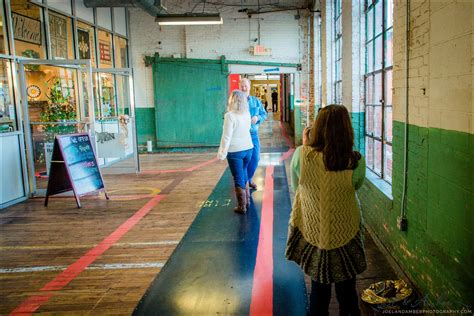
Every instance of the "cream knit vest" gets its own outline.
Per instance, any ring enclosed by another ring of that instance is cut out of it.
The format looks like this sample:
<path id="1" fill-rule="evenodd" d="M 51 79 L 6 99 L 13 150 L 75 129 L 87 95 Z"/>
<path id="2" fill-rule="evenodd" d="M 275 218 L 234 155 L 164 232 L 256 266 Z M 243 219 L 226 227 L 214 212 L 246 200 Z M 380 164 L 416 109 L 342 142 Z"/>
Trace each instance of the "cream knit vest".
<path id="1" fill-rule="evenodd" d="M 355 190 L 352 184 L 352 178 L 353 170 L 333 171 L 326 171 L 322 153 L 316 151 L 311 147 L 303 145 L 301 149 L 300 174 L 299 181 L 289 223 L 300 230 L 305 240 L 318 248 L 328 250 L 337 248 L 345 245 L 355 236 L 359 229 L 360 219 L 360 214 L 355 196 Z"/>

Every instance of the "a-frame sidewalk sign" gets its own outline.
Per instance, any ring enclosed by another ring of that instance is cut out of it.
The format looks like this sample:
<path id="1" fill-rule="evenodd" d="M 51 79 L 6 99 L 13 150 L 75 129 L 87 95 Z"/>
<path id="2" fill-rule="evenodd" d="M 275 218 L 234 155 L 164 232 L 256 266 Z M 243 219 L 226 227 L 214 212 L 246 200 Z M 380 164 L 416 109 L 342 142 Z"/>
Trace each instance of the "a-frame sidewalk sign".
<path id="1" fill-rule="evenodd" d="M 49 196 L 73 190 L 78 208 L 81 208 L 79 197 L 88 193 L 100 190 L 103 190 L 107 199 L 109 198 L 105 190 L 104 182 L 97 161 L 91 142 L 89 135 L 87 133 L 60 135 L 55 137 L 52 156 L 46 196 L 44 205 L 47 206 Z"/>

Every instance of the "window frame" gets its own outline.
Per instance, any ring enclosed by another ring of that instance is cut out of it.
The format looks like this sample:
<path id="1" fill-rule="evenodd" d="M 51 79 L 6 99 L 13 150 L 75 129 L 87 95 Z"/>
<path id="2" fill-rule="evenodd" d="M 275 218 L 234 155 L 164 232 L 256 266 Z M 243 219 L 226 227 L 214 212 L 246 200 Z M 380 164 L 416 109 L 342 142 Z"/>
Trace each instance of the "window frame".
<path id="1" fill-rule="evenodd" d="M 386 127 L 394 125 L 387 123 L 389 109 L 393 114 L 393 104 L 388 104 L 387 100 L 392 100 L 392 91 L 388 91 L 387 87 L 392 86 L 393 80 L 387 81 L 387 74 L 393 75 L 393 55 L 390 59 L 386 57 L 387 45 L 392 45 L 390 52 L 393 54 L 393 16 L 390 19 L 392 25 L 388 25 L 389 3 L 390 1 L 393 14 L 393 0 L 365 0 L 365 8 L 364 12 L 365 22 L 365 59 L 364 86 L 365 126 L 365 146 L 367 162 L 367 167 L 378 176 L 385 181 L 390 184 L 392 183 L 392 170 L 387 168 L 389 157 L 392 162 L 393 169 L 393 153 L 392 140 L 388 136 L 392 135 L 392 130 L 388 131 Z M 380 166 L 376 165 L 377 157 L 377 153 L 376 144 L 380 146 Z M 380 112 L 380 119 L 379 126 L 375 125 L 377 117 L 376 112 Z M 390 44 L 388 41 L 388 34 L 392 35 Z M 381 18 L 382 25 L 376 25 Z M 380 132 L 378 135 L 375 126 Z M 381 11 L 381 16 L 376 14 Z M 370 21 L 373 25 L 368 25 Z M 379 59 L 380 64 L 376 64 Z M 372 61 L 372 66 L 368 63 Z M 371 142 L 372 146 L 368 146 Z"/>
<path id="2" fill-rule="evenodd" d="M 333 35 L 334 69 L 334 76 L 333 87 L 334 95 L 333 99 L 335 104 L 342 104 L 342 0 L 333 0 L 333 31 L 334 29 Z"/>

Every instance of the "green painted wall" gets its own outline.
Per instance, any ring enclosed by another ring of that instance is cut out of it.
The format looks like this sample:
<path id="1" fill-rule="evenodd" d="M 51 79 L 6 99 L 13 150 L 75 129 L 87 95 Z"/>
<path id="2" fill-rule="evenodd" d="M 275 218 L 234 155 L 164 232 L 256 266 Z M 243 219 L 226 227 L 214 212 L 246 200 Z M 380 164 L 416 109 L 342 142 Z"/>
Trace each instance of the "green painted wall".
<path id="1" fill-rule="evenodd" d="M 146 146 L 147 140 L 152 140 L 155 145 L 156 140 L 156 136 L 155 113 L 155 108 L 135 108 L 136 123 L 136 127 L 138 135 L 138 146 Z"/>
<path id="2" fill-rule="evenodd" d="M 228 86 L 227 73 L 221 64 L 214 61 L 207 62 L 200 60 L 164 61 L 157 58 L 153 64 L 154 95 L 155 101 L 156 137 L 157 147 L 185 147 L 218 146 L 220 141 L 224 114 L 226 109 Z"/>
<path id="3" fill-rule="evenodd" d="M 409 124 L 408 183 L 406 216 L 408 221 L 408 231 L 400 232 L 395 224 L 400 213 L 401 198 L 403 185 L 403 158 L 404 124 L 394 121 L 393 134 L 393 182 L 392 186 L 393 202 L 368 180 L 359 193 L 366 223 L 387 248 L 390 253 L 425 296 L 426 305 L 436 308 L 452 308 L 459 309 L 474 302 L 474 242 L 474 135 L 470 134 L 433 128 L 423 128 Z"/>
<path id="4" fill-rule="evenodd" d="M 365 112 L 350 112 L 352 124 L 354 131 L 354 144 L 355 148 L 363 154 L 365 154 Z"/>

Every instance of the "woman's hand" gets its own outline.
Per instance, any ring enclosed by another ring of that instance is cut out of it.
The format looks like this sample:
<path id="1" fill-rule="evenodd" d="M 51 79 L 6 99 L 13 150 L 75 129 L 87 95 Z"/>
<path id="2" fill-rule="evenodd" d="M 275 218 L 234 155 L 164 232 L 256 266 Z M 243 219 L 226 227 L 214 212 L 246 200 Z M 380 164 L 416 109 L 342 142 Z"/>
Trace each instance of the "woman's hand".
<path id="1" fill-rule="evenodd" d="M 303 145 L 308 145 L 310 138 L 311 127 L 306 127 L 303 131 L 302 141 Z"/>

